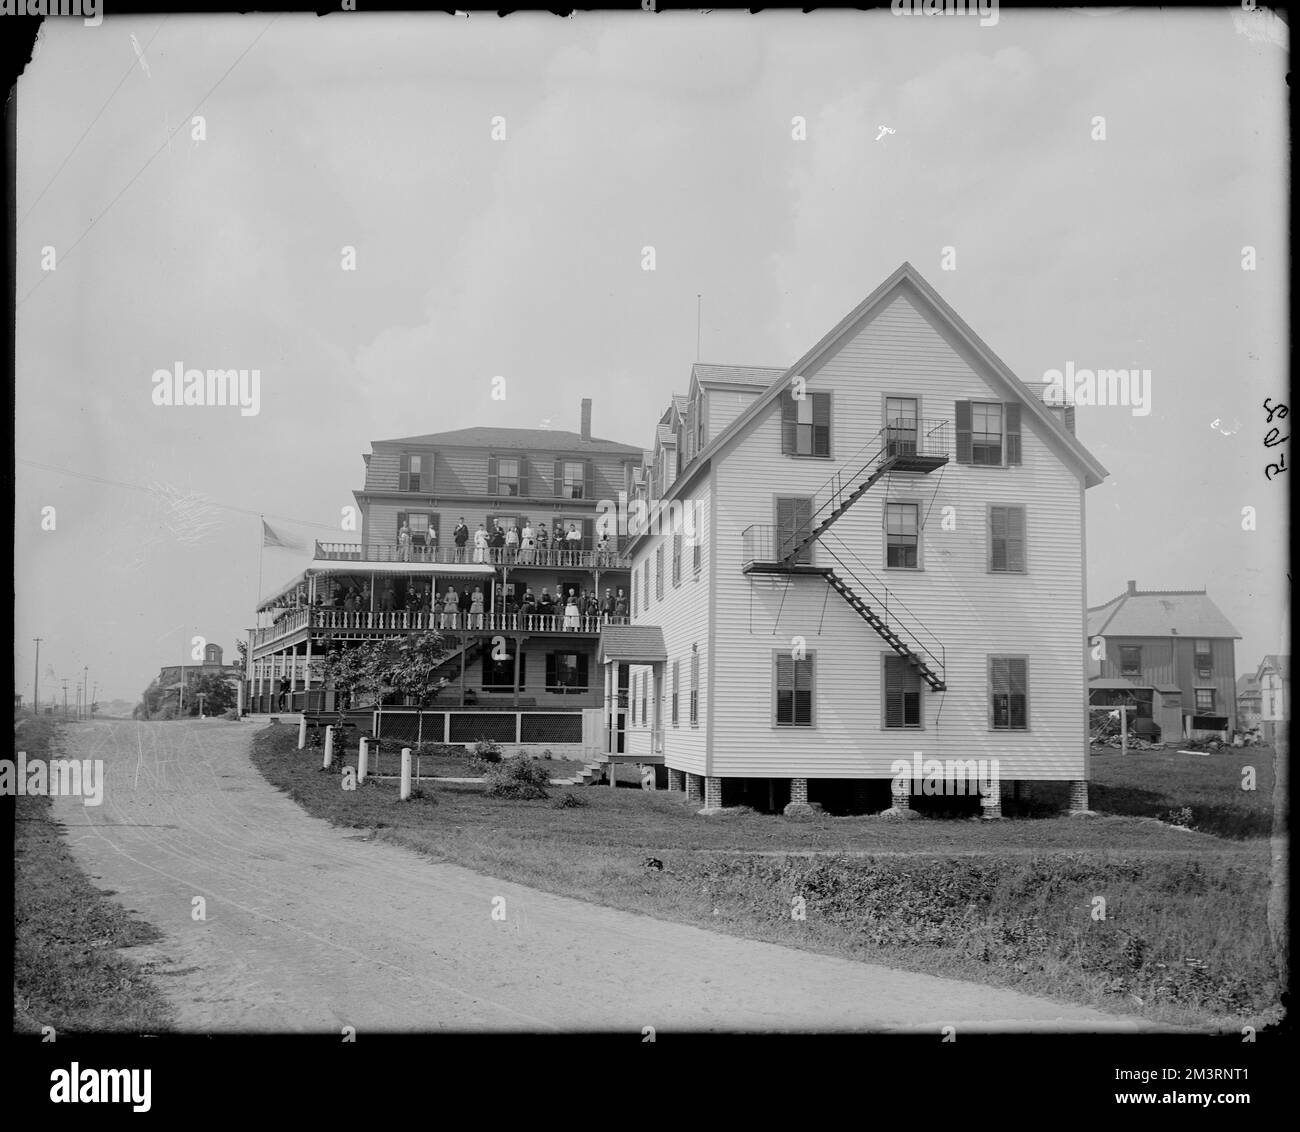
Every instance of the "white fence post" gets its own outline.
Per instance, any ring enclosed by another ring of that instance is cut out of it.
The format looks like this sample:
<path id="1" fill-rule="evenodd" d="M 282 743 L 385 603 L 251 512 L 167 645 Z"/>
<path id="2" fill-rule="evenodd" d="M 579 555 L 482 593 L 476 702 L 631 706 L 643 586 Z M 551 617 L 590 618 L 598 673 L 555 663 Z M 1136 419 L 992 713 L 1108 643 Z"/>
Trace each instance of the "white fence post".
<path id="1" fill-rule="evenodd" d="M 334 726 L 326 726 L 325 735 L 322 769 L 328 769 L 332 766 L 334 741 Z"/>
<path id="2" fill-rule="evenodd" d="M 307 721 L 304 713 L 300 718 L 298 741 L 298 750 L 305 749 L 307 736 Z"/>
<path id="3" fill-rule="evenodd" d="M 367 774 L 368 764 L 368 756 L 367 741 L 364 736 L 359 740 L 358 755 L 358 771 L 357 778 L 359 784 L 364 782 Z"/>
<path id="4" fill-rule="evenodd" d="M 403 747 L 401 754 L 401 772 L 399 800 L 406 800 L 410 797 L 411 789 L 411 758 L 412 752 L 410 747 Z"/>

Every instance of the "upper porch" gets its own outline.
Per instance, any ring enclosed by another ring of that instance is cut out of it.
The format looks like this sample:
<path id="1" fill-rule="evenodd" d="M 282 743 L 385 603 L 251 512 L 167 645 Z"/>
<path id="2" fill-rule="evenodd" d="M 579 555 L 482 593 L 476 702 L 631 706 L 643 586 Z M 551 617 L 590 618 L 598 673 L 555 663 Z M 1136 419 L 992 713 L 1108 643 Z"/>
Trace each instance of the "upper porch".
<path id="1" fill-rule="evenodd" d="M 508 546 L 501 548 L 490 547 L 479 549 L 470 544 L 461 547 L 412 544 L 404 547 L 396 543 L 373 542 L 365 544 L 315 541 L 315 560 L 322 562 L 351 563 L 416 563 L 446 565 L 486 565 L 515 568 L 562 568 L 630 571 L 631 557 L 614 549 L 577 549 L 551 547 L 526 549 Z"/>

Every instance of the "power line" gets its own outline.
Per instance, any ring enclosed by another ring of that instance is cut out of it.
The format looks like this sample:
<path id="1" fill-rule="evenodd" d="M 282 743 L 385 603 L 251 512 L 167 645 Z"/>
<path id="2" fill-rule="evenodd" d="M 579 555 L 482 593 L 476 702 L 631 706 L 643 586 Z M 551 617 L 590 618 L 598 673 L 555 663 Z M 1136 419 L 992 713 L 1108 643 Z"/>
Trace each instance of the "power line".
<path id="1" fill-rule="evenodd" d="M 189 124 L 194 115 L 279 18 L 277 13 L 230 65 L 217 81 L 173 130 L 102 211 L 95 217 L 81 234 L 61 255 L 64 260 L 80 244 L 93 228 L 111 209 L 162 152 L 169 148 L 172 138 Z M 16 305 L 15 309 L 23 305 L 49 277 L 52 272 L 43 272 L 39 280 Z"/>
<path id="2" fill-rule="evenodd" d="M 136 68 L 136 63 L 132 62 L 128 67 L 108 97 L 56 169 L 49 181 L 37 196 L 18 223 L 18 229 L 21 229 L 26 220 L 31 214 L 99 119 L 125 82 Z M 153 43 L 169 16 L 164 16 L 143 50 L 146 51 Z"/>
<path id="3" fill-rule="evenodd" d="M 106 485 L 119 487 L 142 492 L 156 497 L 159 493 L 156 488 L 94 475 L 56 466 L 46 464 L 20 457 L 15 457 L 15 462 L 48 471 Z M 331 531 L 337 533 L 339 529 L 336 525 L 310 522 L 294 517 L 271 514 L 269 518 L 299 526 Z M 213 508 L 251 516 L 264 517 L 265 512 L 222 503 L 201 496 L 201 502 Z"/>

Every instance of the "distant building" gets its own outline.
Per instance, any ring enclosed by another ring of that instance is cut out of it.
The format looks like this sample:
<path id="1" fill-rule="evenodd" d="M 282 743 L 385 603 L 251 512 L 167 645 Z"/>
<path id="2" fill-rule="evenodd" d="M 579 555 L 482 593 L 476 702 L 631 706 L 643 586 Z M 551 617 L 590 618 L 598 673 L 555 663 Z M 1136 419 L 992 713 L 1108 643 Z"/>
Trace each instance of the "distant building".
<path id="1" fill-rule="evenodd" d="M 1112 704 L 1117 689 L 1137 705 L 1137 715 L 1153 717 L 1166 739 L 1179 737 L 1192 730 L 1229 730 L 1237 728 L 1237 686 L 1235 670 L 1235 641 L 1242 636 L 1204 591 L 1138 590 L 1136 581 L 1129 580 L 1126 591 L 1105 604 L 1088 610 L 1088 636 L 1090 647 L 1095 650 L 1100 637 L 1104 649 L 1099 668 L 1090 683 L 1090 703 Z"/>
<path id="2" fill-rule="evenodd" d="M 1238 678 L 1236 695 L 1239 728 L 1246 730 L 1252 729 L 1261 724 L 1261 694 L 1258 680 L 1254 673 L 1247 673 Z"/>
<path id="3" fill-rule="evenodd" d="M 204 676 L 216 675 L 234 681 L 238 681 L 239 673 L 238 666 L 223 664 L 223 650 L 221 646 L 209 643 L 205 646 L 203 661 L 184 665 L 171 665 L 162 667 L 157 678 L 158 685 L 165 690 L 177 690 L 181 686 L 182 674 L 186 686 Z"/>
<path id="4" fill-rule="evenodd" d="M 1279 727 L 1290 719 L 1289 654 L 1269 654 L 1263 659 L 1256 673 L 1260 694 L 1261 725 L 1266 742 L 1274 743 Z"/>

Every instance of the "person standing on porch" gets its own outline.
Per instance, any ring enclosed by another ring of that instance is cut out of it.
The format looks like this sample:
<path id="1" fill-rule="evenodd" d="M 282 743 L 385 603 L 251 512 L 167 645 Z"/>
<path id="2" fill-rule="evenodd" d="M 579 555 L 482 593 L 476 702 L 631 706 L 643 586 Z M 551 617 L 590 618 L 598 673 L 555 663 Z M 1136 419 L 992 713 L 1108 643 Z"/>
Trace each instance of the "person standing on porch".
<path id="1" fill-rule="evenodd" d="M 547 532 L 545 523 L 539 522 L 536 535 L 537 551 L 537 563 L 545 565 L 550 564 L 548 557 L 549 547 L 549 537 Z"/>
<path id="2" fill-rule="evenodd" d="M 453 533 L 453 539 L 456 548 L 455 555 L 455 561 L 459 563 L 464 562 L 466 547 L 469 537 L 469 530 L 462 515 Z"/>
<path id="3" fill-rule="evenodd" d="M 565 631 L 578 631 L 581 627 L 579 608 L 576 596 L 570 591 L 567 605 L 565 606 L 563 627 Z"/>
<path id="4" fill-rule="evenodd" d="M 605 597 L 601 603 L 600 610 L 604 621 L 607 622 L 615 615 L 615 603 L 611 589 L 607 588 L 605 592 Z"/>
<path id="5" fill-rule="evenodd" d="M 470 628 L 483 629 L 484 597 L 482 589 L 476 586 L 473 592 L 470 609 Z"/>
<path id="6" fill-rule="evenodd" d="M 615 604 L 615 616 L 620 623 L 626 620 L 628 613 L 628 603 L 623 588 L 619 587 Z"/>
<path id="7" fill-rule="evenodd" d="M 607 532 L 602 532 L 597 544 L 597 566 L 609 566 L 609 536 Z"/>
<path id="8" fill-rule="evenodd" d="M 532 564 L 535 560 L 535 530 L 526 519 L 521 534 L 521 563 Z"/>
<path id="9" fill-rule="evenodd" d="M 519 541 L 520 535 L 519 528 L 513 524 L 506 530 L 505 541 L 505 562 L 512 563 L 516 561 L 518 555 Z"/>
<path id="10" fill-rule="evenodd" d="M 291 683 L 288 677 L 286 676 L 281 678 L 279 688 L 278 709 L 282 711 L 287 710 L 287 699 L 291 692 Z"/>
<path id="11" fill-rule="evenodd" d="M 443 605 L 443 614 L 440 627 L 445 629 L 447 628 L 456 629 L 459 609 L 459 597 L 454 586 L 449 584 L 444 596 Z"/>
<path id="12" fill-rule="evenodd" d="M 487 559 L 488 543 L 488 536 L 483 524 L 480 523 L 474 537 L 474 544 L 475 548 L 474 557 L 474 563 L 486 563 Z"/>
<path id="13" fill-rule="evenodd" d="M 569 561 L 571 565 L 577 566 L 581 563 L 582 533 L 571 523 L 565 536 L 566 548 L 569 553 Z"/>
<path id="14" fill-rule="evenodd" d="M 503 526 L 498 519 L 494 524 L 494 528 L 489 536 L 489 546 L 491 550 L 490 561 L 497 565 L 503 561 L 506 542 L 506 534 Z"/>
<path id="15" fill-rule="evenodd" d="M 411 535 L 408 524 L 404 522 L 399 529 L 398 538 L 398 556 L 400 561 L 410 561 L 411 551 Z"/>
<path id="16" fill-rule="evenodd" d="M 425 542 L 423 550 L 423 560 L 437 562 L 437 532 L 435 527 L 431 521 L 425 535 Z"/>

